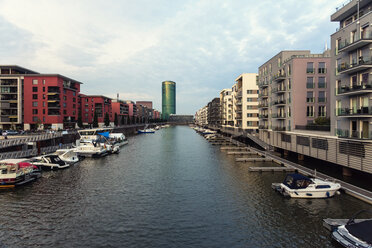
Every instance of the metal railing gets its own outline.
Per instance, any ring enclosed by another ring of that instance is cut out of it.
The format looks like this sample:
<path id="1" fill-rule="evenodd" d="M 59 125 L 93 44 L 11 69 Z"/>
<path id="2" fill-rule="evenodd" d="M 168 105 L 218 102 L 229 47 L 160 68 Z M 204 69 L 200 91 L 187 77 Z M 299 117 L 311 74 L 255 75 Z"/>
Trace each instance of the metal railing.
<path id="1" fill-rule="evenodd" d="M 337 136 L 341 138 L 345 138 L 360 139 L 372 139 L 372 131 L 367 131 L 369 130 L 363 131 L 352 131 L 340 129 L 336 129 L 335 131 L 336 135 Z"/>
<path id="2" fill-rule="evenodd" d="M 0 148 L 19 145 L 28 143 L 29 142 L 34 142 L 42 140 L 52 139 L 53 138 L 62 137 L 62 133 L 61 133 L 57 132 L 59 133 L 49 134 L 44 134 L 32 136 L 29 136 L 21 138 L 14 138 L 4 139 L 0 140 Z"/>
<path id="3" fill-rule="evenodd" d="M 338 116 L 345 116 L 362 115 L 372 115 L 372 107 L 361 107 L 359 108 L 340 108 L 336 109 L 336 112 Z"/>
<path id="4" fill-rule="evenodd" d="M 301 130 L 305 130 L 320 131 L 330 131 L 330 126 L 328 125 L 295 125 L 295 129 Z"/>
<path id="5" fill-rule="evenodd" d="M 370 80 L 367 84 L 367 82 L 363 82 L 359 85 L 360 84 L 355 84 L 351 86 L 343 85 L 337 88 L 336 89 L 336 93 L 339 94 L 347 93 L 351 92 L 367 90 L 372 90 L 372 83 Z"/>

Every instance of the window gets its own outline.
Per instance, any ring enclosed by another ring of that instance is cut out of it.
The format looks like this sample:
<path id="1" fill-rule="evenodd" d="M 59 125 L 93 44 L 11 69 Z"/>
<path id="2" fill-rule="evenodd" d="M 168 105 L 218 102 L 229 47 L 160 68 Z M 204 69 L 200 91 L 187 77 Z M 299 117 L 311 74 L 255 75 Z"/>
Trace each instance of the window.
<path id="1" fill-rule="evenodd" d="M 310 89 L 311 87 L 311 89 L 314 88 L 314 78 L 312 77 L 307 77 L 307 81 L 306 88 Z"/>
<path id="2" fill-rule="evenodd" d="M 43 122 L 45 122 L 45 117 L 43 117 Z"/>
<path id="3" fill-rule="evenodd" d="M 38 91 L 38 87 L 32 87 L 32 92 L 37 92 Z"/>
<path id="4" fill-rule="evenodd" d="M 63 103 L 63 107 L 66 108 L 67 104 L 65 103 Z"/>
<path id="5" fill-rule="evenodd" d="M 328 150 L 328 141 L 325 139 L 312 138 L 312 147 L 315 148 L 324 150 Z"/>
<path id="6" fill-rule="evenodd" d="M 45 109 L 43 109 L 43 114 L 45 114 Z"/>
<path id="7" fill-rule="evenodd" d="M 326 117 L 326 106 L 319 106 L 318 109 L 318 116 L 321 117 Z"/>
<path id="8" fill-rule="evenodd" d="M 314 117 L 314 106 L 307 106 L 307 115 L 305 116 L 310 117 Z"/>
<path id="9" fill-rule="evenodd" d="M 63 114 L 66 115 L 67 115 L 67 111 L 65 110 L 63 110 Z"/>
<path id="10" fill-rule="evenodd" d="M 46 99 L 46 97 L 44 93 L 43 95 L 43 99 Z"/>
<path id="11" fill-rule="evenodd" d="M 319 91 L 318 100 L 318 102 L 322 102 L 322 103 L 326 102 L 326 100 L 325 91 Z"/>
<path id="12" fill-rule="evenodd" d="M 89 112 L 89 111 L 86 107 L 85 112 Z"/>
<path id="13" fill-rule="evenodd" d="M 32 97 L 32 99 L 38 99 L 38 95 L 37 94 L 33 94 Z"/>
<path id="14" fill-rule="evenodd" d="M 288 74 L 290 77 L 291 73 L 291 64 L 288 64 Z"/>
<path id="15" fill-rule="evenodd" d="M 38 106 L 38 102 L 32 102 L 32 106 L 35 107 L 37 107 Z"/>
<path id="16" fill-rule="evenodd" d="M 67 99 L 67 97 L 65 96 L 63 96 L 64 101 L 68 100 Z"/>
<path id="17" fill-rule="evenodd" d="M 307 94 L 306 102 L 310 103 L 314 102 L 314 100 L 313 91 L 308 91 Z"/>
<path id="18" fill-rule="evenodd" d="M 247 113 L 247 117 L 253 117 L 253 114 L 251 113 Z"/>
<path id="19" fill-rule="evenodd" d="M 76 107 L 76 105 L 74 103 L 73 106 L 74 110 Z"/>
<path id="20" fill-rule="evenodd" d="M 43 85 L 45 85 L 45 79 L 43 79 Z"/>
<path id="21" fill-rule="evenodd" d="M 73 102 L 76 102 L 76 98 L 73 98 Z"/>
<path id="22" fill-rule="evenodd" d="M 47 106 L 46 105 L 45 101 L 44 103 L 43 101 L 43 107 Z"/>
<path id="23" fill-rule="evenodd" d="M 325 62 L 319 62 L 318 67 L 318 73 L 321 74 L 325 74 L 326 73 L 326 69 L 325 66 L 326 66 Z"/>
<path id="24" fill-rule="evenodd" d="M 73 92 L 73 96 L 76 96 L 76 92 Z"/>
<path id="25" fill-rule="evenodd" d="M 45 87 L 43 87 L 43 92 L 45 92 Z"/>
<path id="26" fill-rule="evenodd" d="M 85 115 L 86 119 L 88 116 L 87 112 Z"/>
<path id="27" fill-rule="evenodd" d="M 310 141 L 309 137 L 299 136 L 297 136 L 296 139 L 297 144 L 299 145 L 308 146 L 310 145 Z"/>
<path id="28" fill-rule="evenodd" d="M 314 73 L 315 72 L 313 62 L 307 62 L 307 66 L 306 71 L 308 73 Z"/>
<path id="29" fill-rule="evenodd" d="M 254 100 L 251 98 L 247 98 L 247 102 L 252 102 Z"/>
<path id="30" fill-rule="evenodd" d="M 37 79 L 33 79 L 32 82 L 33 85 L 37 85 L 38 84 L 38 80 Z"/>
<path id="31" fill-rule="evenodd" d="M 32 113 L 34 114 L 38 114 L 38 109 L 32 109 Z"/>
<path id="32" fill-rule="evenodd" d="M 66 94 L 66 89 L 63 89 L 63 94 Z"/>
<path id="33" fill-rule="evenodd" d="M 32 120 L 34 121 L 32 122 L 38 122 L 39 118 L 37 116 L 33 116 Z"/>
<path id="34" fill-rule="evenodd" d="M 247 126 L 253 126 L 253 122 L 251 121 L 247 121 Z"/>
<path id="35" fill-rule="evenodd" d="M 325 77 L 319 77 L 318 80 L 318 88 L 326 88 L 326 84 L 325 79 L 326 81 Z"/>

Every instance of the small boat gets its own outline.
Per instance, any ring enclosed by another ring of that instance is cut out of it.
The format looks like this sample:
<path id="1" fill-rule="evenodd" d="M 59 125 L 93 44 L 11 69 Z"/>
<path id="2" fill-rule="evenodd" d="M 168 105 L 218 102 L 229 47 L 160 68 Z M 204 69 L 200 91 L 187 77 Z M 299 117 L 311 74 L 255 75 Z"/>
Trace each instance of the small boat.
<path id="1" fill-rule="evenodd" d="M 77 153 L 76 154 L 75 149 L 58 149 L 57 151 L 52 154 L 54 154 L 58 156 L 63 161 L 69 164 L 74 164 L 78 162 L 79 160 Z"/>
<path id="2" fill-rule="evenodd" d="M 323 180 L 307 177 L 303 175 L 295 173 L 297 174 L 288 174 L 285 179 L 283 183 L 273 183 L 272 188 L 281 193 L 285 196 L 296 198 L 328 198 L 334 196 L 342 186 L 338 183 L 332 182 L 327 180 Z"/>
<path id="3" fill-rule="evenodd" d="M 216 131 L 211 130 L 207 129 L 203 131 L 201 131 L 202 136 L 203 135 L 215 134 L 218 132 Z"/>
<path id="4" fill-rule="evenodd" d="M 148 128 L 146 129 L 138 130 L 138 134 L 147 133 L 155 133 L 155 130 L 153 129 Z"/>
<path id="5" fill-rule="evenodd" d="M 79 144 L 74 150 L 79 156 L 86 157 L 94 157 L 94 158 L 98 157 L 102 157 L 108 155 L 108 151 L 107 146 L 103 143 L 102 143 L 95 141 L 90 140 L 86 140 L 84 141 L 80 141 Z"/>
<path id="6" fill-rule="evenodd" d="M 332 238 L 340 244 L 345 247 L 372 248 L 372 219 L 366 219 L 359 221 L 354 220 L 360 213 L 365 212 L 370 212 L 365 210 L 363 210 L 356 213 L 353 217 L 348 220 L 346 224 L 335 227 L 332 233 Z"/>
<path id="7" fill-rule="evenodd" d="M 123 133 L 110 133 L 109 136 L 109 141 L 116 145 L 120 146 L 118 147 L 128 144 L 128 140 L 127 139 Z"/>
<path id="8" fill-rule="evenodd" d="M 153 129 L 157 130 L 160 130 L 160 126 L 157 126 Z"/>
<path id="9" fill-rule="evenodd" d="M 40 177 L 41 177 L 41 171 L 39 167 L 31 163 L 29 159 L 6 159 L 0 161 L 0 188 L 11 188 L 25 184 L 33 181 Z"/>
<path id="10" fill-rule="evenodd" d="M 109 154 L 118 154 L 120 152 L 120 148 L 119 145 L 114 144 L 107 142 L 105 143 L 101 143 L 101 145 L 103 145 L 107 150 Z"/>
<path id="11" fill-rule="evenodd" d="M 45 155 L 37 157 L 35 157 L 31 160 L 32 162 L 32 164 L 39 166 L 43 169 L 46 170 L 54 170 L 67 168 L 71 165 L 65 162 L 66 161 L 61 160 L 59 156 L 54 154 L 48 154 L 50 155 Z"/>

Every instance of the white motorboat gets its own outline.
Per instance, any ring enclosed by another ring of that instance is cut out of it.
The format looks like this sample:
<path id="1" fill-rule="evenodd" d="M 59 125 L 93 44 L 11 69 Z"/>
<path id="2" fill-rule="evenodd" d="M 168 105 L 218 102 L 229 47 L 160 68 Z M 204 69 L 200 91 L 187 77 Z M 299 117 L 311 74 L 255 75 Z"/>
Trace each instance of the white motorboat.
<path id="1" fill-rule="evenodd" d="M 202 136 L 203 135 L 216 134 L 217 132 L 218 131 L 209 130 L 211 129 L 207 129 L 203 131 L 201 131 Z"/>
<path id="2" fill-rule="evenodd" d="M 65 162 L 66 161 L 61 160 L 59 156 L 54 154 L 48 154 L 50 155 L 45 155 L 37 157 L 32 158 L 31 160 L 32 164 L 39 166 L 43 169 L 46 170 L 54 170 L 67 168 L 71 165 Z"/>
<path id="3" fill-rule="evenodd" d="M 78 141 L 78 145 L 74 150 L 79 156 L 86 157 L 102 157 L 108 155 L 108 150 L 106 145 L 96 141 L 89 140 L 81 141 L 81 139 L 79 143 Z"/>
<path id="4" fill-rule="evenodd" d="M 67 162 L 65 163 L 73 164 L 78 162 L 79 160 L 77 153 L 76 154 L 75 149 L 58 149 L 57 151 L 52 154 L 58 155 L 61 160 Z"/>
<path id="5" fill-rule="evenodd" d="M 288 174 L 285 179 L 283 183 L 273 183 L 272 186 L 275 190 L 283 194 L 283 195 L 295 198 L 328 198 L 333 196 L 340 190 L 341 186 L 339 183 L 307 177 L 300 174 Z"/>
<path id="6" fill-rule="evenodd" d="M 372 248 L 372 219 L 356 220 L 356 216 L 363 212 L 371 212 L 366 210 L 362 210 L 355 214 L 352 218 L 348 220 L 346 224 L 335 227 L 332 232 L 332 238 L 342 245 L 344 247 L 353 247 L 368 248 Z"/>
<path id="7" fill-rule="evenodd" d="M 153 129 L 148 128 L 146 129 L 138 130 L 138 132 L 137 130 L 138 134 L 147 133 L 155 133 L 155 130 Z"/>
<path id="8" fill-rule="evenodd" d="M 118 147 L 128 144 L 128 140 L 127 139 L 123 133 L 110 133 L 109 136 L 109 140 L 114 144 L 120 146 Z"/>
<path id="9" fill-rule="evenodd" d="M 0 188 L 11 188 L 22 185 L 35 180 L 41 176 L 41 171 L 39 167 L 31 163 L 29 159 L 6 159 L 0 161 Z"/>

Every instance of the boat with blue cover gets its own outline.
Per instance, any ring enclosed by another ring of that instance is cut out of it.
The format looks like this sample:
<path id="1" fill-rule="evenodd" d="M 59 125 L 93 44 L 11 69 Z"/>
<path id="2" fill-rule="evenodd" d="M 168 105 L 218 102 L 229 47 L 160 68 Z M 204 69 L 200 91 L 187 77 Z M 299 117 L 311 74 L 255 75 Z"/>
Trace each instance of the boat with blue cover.
<path id="1" fill-rule="evenodd" d="M 328 198 L 333 196 L 340 190 L 341 186 L 340 184 L 335 182 L 308 177 L 297 173 L 292 174 L 288 174 L 283 182 L 284 183 L 273 183 L 271 187 L 285 196 L 296 198 Z"/>

